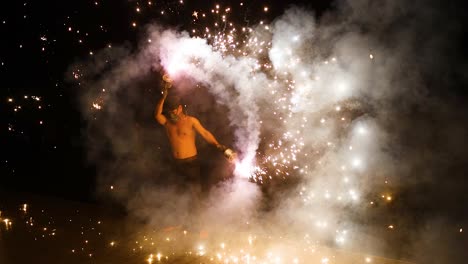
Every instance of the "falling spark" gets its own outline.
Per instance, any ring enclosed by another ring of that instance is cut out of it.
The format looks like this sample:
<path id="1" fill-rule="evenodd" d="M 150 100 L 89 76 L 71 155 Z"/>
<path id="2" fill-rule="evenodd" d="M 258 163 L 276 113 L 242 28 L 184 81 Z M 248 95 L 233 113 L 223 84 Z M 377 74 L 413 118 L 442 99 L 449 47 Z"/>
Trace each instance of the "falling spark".
<path id="1" fill-rule="evenodd" d="M 101 108 L 101 107 L 98 103 L 94 103 L 92 104 L 94 108 L 100 110 Z"/>
<path id="2" fill-rule="evenodd" d="M 152 264 L 153 262 L 153 254 L 150 254 L 150 255 L 147 260 L 149 264 Z"/>

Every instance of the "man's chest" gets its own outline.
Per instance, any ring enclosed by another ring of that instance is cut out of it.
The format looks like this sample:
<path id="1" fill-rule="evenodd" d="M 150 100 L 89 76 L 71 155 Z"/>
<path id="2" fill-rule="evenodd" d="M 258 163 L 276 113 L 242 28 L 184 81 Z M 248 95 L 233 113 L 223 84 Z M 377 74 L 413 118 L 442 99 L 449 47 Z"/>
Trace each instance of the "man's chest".
<path id="1" fill-rule="evenodd" d="M 170 135 L 171 136 L 184 137 L 188 136 L 192 136 L 194 135 L 194 131 L 192 123 L 187 120 L 179 120 L 177 123 L 173 124 L 168 124 L 167 126 L 167 130 Z"/>

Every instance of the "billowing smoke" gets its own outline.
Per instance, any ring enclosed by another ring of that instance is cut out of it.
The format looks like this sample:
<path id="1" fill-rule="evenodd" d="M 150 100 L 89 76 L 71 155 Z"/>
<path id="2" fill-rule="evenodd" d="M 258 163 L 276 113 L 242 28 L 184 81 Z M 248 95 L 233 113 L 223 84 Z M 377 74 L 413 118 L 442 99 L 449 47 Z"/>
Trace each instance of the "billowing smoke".
<path id="1" fill-rule="evenodd" d="M 467 135 L 465 126 L 459 124 L 463 115 L 449 116 L 460 104 L 447 91 L 441 95 L 439 91 L 452 88 L 465 78 L 457 73 L 450 79 L 449 64 L 462 65 L 451 53 L 450 45 L 459 32 L 453 28 L 456 22 L 434 5 L 417 1 L 397 1 L 378 3 L 362 0 L 339 2 L 338 7 L 318 19 L 308 10 L 292 7 L 270 24 L 251 27 L 249 33 L 222 36 L 216 41 L 192 37 L 188 33 L 165 28 L 160 25 L 149 25 L 144 40 L 136 51 L 130 52 L 125 48 L 115 48 L 98 53 L 93 61 L 76 64 L 71 68 L 82 89 L 83 115 L 89 124 L 87 132 L 91 160 L 99 166 L 99 192 L 109 194 L 124 204 L 127 210 L 153 226 L 184 225 L 188 221 L 198 221 L 211 230 L 224 233 L 248 232 L 287 235 L 299 241 L 319 241 L 319 245 L 394 257 L 425 261 L 421 247 L 434 237 L 425 235 L 429 227 L 441 232 L 442 227 L 453 226 L 443 238 L 449 240 L 458 235 L 460 222 L 449 220 L 453 211 L 446 211 L 446 217 L 430 218 L 424 210 L 442 212 L 437 207 L 420 205 L 434 203 L 431 193 L 447 173 L 460 177 L 455 171 L 466 151 L 457 145 L 456 139 Z M 202 142 L 198 142 L 201 149 L 212 162 L 205 162 L 206 196 L 201 210 L 192 215 L 190 197 L 170 167 L 169 148 L 163 129 L 153 121 L 154 106 L 159 96 L 160 76 L 165 71 L 175 80 L 171 93 L 180 93 L 188 102 L 189 108 L 222 143 L 233 146 L 240 155 L 234 169 Z M 441 263 L 458 258 L 443 248 L 437 251 Z M 404 216 L 413 209 L 420 211 Z"/>

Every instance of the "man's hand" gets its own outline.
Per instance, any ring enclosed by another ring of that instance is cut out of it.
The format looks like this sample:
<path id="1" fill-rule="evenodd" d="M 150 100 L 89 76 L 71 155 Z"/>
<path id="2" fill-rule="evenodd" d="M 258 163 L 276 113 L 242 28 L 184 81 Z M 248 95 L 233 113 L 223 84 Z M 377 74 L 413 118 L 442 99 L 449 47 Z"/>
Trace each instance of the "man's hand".
<path id="1" fill-rule="evenodd" d="M 219 144 L 217 145 L 216 146 L 216 147 L 220 152 L 224 153 L 225 150 L 229 148 L 223 145 Z"/>
<path id="2" fill-rule="evenodd" d="M 215 147 L 220 151 L 221 151 L 226 158 L 231 162 L 235 161 L 237 158 L 237 153 L 233 151 L 233 150 L 223 145 L 219 144 Z"/>
<path id="3" fill-rule="evenodd" d="M 162 96 L 159 100 L 156 106 L 155 113 L 155 117 L 158 122 L 162 125 L 165 125 L 167 121 L 166 117 L 162 114 L 163 110 L 163 106 L 166 99 L 168 95 L 169 91 L 168 89 L 172 86 L 172 81 L 169 77 L 168 75 L 163 75 L 163 79 L 164 83 L 161 86 L 161 92 Z"/>
<path id="4" fill-rule="evenodd" d="M 168 74 L 164 74 L 163 77 L 164 85 L 166 88 L 170 88 L 172 87 L 172 83 L 173 81 L 169 76 Z"/>
<path id="5" fill-rule="evenodd" d="M 237 160 L 237 153 L 232 150 L 232 149 L 229 148 L 227 149 L 223 152 L 224 156 L 228 159 L 228 161 L 232 163 L 233 162 Z"/>
<path id="6" fill-rule="evenodd" d="M 172 83 L 172 79 L 170 78 L 168 74 L 164 74 L 163 76 L 163 80 L 167 83 Z"/>
<path id="7" fill-rule="evenodd" d="M 167 97 L 167 96 L 169 92 L 169 86 L 168 88 L 165 84 L 161 89 L 161 95 L 162 93 L 163 97 Z"/>
<path id="8" fill-rule="evenodd" d="M 167 97 L 167 96 L 169 92 L 169 88 L 173 87 L 172 86 L 172 79 L 166 74 L 164 74 L 163 77 L 163 83 L 161 88 L 161 92 L 163 96 L 163 97 Z"/>
<path id="9" fill-rule="evenodd" d="M 164 82 L 162 86 L 162 93 L 165 97 L 168 93 L 168 89 L 172 87 L 172 79 L 166 74 L 164 74 L 163 77 L 163 82 Z"/>

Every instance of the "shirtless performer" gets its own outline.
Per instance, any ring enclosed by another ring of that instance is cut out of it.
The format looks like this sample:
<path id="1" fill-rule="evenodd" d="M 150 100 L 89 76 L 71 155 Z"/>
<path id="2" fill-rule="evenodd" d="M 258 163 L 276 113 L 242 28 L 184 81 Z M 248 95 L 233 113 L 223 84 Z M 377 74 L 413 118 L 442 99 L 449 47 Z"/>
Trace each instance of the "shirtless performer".
<path id="1" fill-rule="evenodd" d="M 197 198 L 200 194 L 200 167 L 197 158 L 197 150 L 195 142 L 196 133 L 200 134 L 206 142 L 214 146 L 220 151 L 231 161 L 235 159 L 235 153 L 230 149 L 223 145 L 221 145 L 211 133 L 203 127 L 198 119 L 185 113 L 184 108 L 178 97 L 169 98 L 165 103 L 168 94 L 168 90 L 172 85 L 172 81 L 167 75 L 163 75 L 163 79 L 165 83 L 162 92 L 162 96 L 156 105 L 155 116 L 157 122 L 164 126 L 170 143 L 175 164 L 175 167 L 180 176 L 184 177 L 185 182 L 190 184 L 191 188 L 196 188 L 196 190 L 192 189 Z M 163 108 L 168 109 L 163 115 Z"/>

